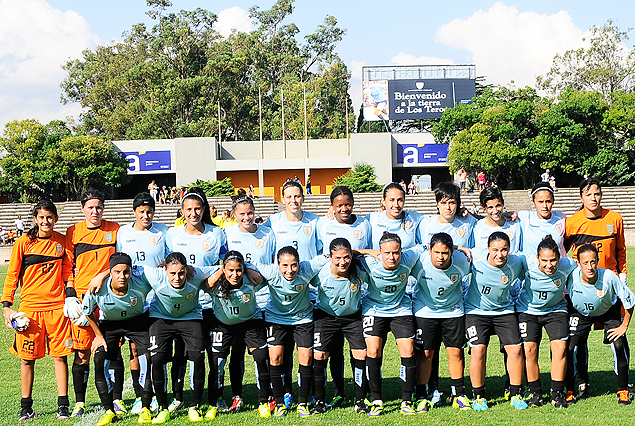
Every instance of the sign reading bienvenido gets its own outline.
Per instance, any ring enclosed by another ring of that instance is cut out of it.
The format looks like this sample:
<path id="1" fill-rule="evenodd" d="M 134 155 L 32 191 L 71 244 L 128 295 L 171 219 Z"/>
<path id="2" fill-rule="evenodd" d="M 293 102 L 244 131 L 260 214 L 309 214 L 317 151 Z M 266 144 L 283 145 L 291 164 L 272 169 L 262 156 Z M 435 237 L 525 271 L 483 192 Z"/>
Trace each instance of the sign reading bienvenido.
<path id="1" fill-rule="evenodd" d="M 390 120 L 411 119 L 433 119 L 440 118 L 445 110 L 461 103 L 469 103 L 475 95 L 475 79 L 405 79 L 403 80 L 388 80 L 388 87 L 389 100 L 388 105 Z"/>

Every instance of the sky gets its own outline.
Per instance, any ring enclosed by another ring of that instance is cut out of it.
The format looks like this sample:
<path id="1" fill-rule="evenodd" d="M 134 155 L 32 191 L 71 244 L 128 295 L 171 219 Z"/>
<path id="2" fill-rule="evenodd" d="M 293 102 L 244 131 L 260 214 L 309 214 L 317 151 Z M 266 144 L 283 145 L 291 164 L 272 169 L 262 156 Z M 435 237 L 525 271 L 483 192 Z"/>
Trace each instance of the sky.
<path id="1" fill-rule="evenodd" d="M 296 0 L 294 13 L 287 21 L 298 25 L 301 36 L 312 33 L 328 14 L 334 16 L 347 33 L 335 49 L 352 73 L 350 94 L 356 107 L 361 104 L 361 67 L 367 65 L 476 64 L 477 75 L 486 77 L 488 83 L 522 87 L 535 85 L 535 78 L 548 72 L 554 55 L 582 46 L 585 34 L 592 25 L 602 25 L 611 18 L 621 30 L 635 27 L 635 2 L 620 0 L 599 3 L 587 0 L 547 1 L 492 1 L 470 0 L 431 1 L 427 0 L 362 1 L 355 0 Z M 59 85 L 66 75 L 61 65 L 70 58 L 79 58 L 82 51 L 121 39 L 123 33 L 140 21 L 152 26 L 152 21 L 145 13 L 148 9 L 145 0 L 0 0 L 0 128 L 12 120 L 35 119 L 43 123 L 56 119 L 79 119 L 81 108 L 78 104 L 63 105 L 60 101 L 61 90 Z M 170 11 L 191 10 L 200 7 L 219 15 L 215 28 L 223 35 L 233 30 L 249 31 L 252 27 L 248 14 L 249 8 L 257 4 L 263 10 L 275 4 L 273 0 L 192 1 L 188 0 L 172 0 Z M 633 48 L 634 37 L 627 47 Z"/>

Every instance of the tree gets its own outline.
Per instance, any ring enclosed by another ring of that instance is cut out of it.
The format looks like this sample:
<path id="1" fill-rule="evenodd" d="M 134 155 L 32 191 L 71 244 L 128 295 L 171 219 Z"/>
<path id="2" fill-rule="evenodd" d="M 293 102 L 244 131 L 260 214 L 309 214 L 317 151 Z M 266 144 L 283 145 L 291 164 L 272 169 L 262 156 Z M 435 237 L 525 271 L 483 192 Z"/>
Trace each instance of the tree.
<path id="1" fill-rule="evenodd" d="M 588 46 L 568 51 L 561 55 L 559 54 L 554 57 L 551 70 L 544 76 L 538 76 L 537 81 L 538 88 L 550 91 L 556 95 L 568 88 L 579 90 L 600 92 L 606 101 L 611 101 L 611 93 L 621 90 L 631 93 L 635 88 L 635 52 L 626 45 L 629 30 L 623 31 L 616 26 L 612 20 L 608 20 L 602 27 L 594 26 L 589 29 L 590 34 Z"/>
<path id="2" fill-rule="evenodd" d="M 377 184 L 375 171 L 373 166 L 365 163 L 356 163 L 351 170 L 350 170 L 345 174 L 335 179 L 334 186 L 347 186 L 353 192 L 357 193 L 374 192 L 378 192 L 382 190 L 381 185 Z"/>
<path id="3" fill-rule="evenodd" d="M 208 197 L 215 197 L 226 196 L 235 194 L 235 190 L 231 182 L 231 178 L 223 178 L 225 179 L 214 181 L 205 181 L 198 179 L 192 184 L 188 186 L 188 190 L 194 187 L 198 187 L 202 189 Z"/>

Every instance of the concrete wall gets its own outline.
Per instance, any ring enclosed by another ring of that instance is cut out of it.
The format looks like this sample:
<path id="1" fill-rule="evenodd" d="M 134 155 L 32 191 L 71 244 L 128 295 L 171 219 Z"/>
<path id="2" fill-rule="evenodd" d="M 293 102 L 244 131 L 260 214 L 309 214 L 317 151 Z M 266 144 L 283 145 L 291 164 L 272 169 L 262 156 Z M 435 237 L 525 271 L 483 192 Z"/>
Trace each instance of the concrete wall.
<path id="1" fill-rule="evenodd" d="M 220 160 L 247 160 L 260 159 L 264 150 L 264 159 L 303 159 L 307 157 L 307 142 L 303 140 L 289 140 L 284 143 L 281 141 L 264 141 L 262 145 L 259 141 L 227 141 L 222 143 L 221 155 Z M 348 148 L 348 141 L 345 139 L 326 139 L 322 140 L 309 140 L 308 143 L 309 158 L 321 158 L 346 157 L 349 155 Z M 286 145 L 286 158 L 284 155 L 284 145 Z"/>
<path id="2" fill-rule="evenodd" d="M 176 179 L 176 186 L 184 186 L 194 182 L 198 179 L 205 180 L 217 180 L 216 163 L 216 138 L 175 138 L 176 154 L 176 159 L 175 163 L 177 172 Z"/>
<path id="3" fill-rule="evenodd" d="M 365 133 L 363 134 L 352 134 L 350 143 L 351 149 L 351 164 L 362 163 L 370 164 L 374 166 L 377 177 L 377 182 L 382 185 L 392 182 L 392 138 L 390 133 Z"/>

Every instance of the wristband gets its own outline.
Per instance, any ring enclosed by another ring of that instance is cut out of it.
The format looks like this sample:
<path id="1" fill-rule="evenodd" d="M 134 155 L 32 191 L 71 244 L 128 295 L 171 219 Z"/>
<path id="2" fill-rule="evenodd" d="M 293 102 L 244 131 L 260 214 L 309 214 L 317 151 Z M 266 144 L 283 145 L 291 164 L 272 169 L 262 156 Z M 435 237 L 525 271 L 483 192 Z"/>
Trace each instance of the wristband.
<path id="1" fill-rule="evenodd" d="M 3 301 L 3 308 L 8 308 L 12 306 L 12 303 L 8 301 Z"/>
<path id="2" fill-rule="evenodd" d="M 68 297 L 77 297 L 77 294 L 75 288 L 71 287 L 66 287 L 65 292 L 65 296 Z"/>

